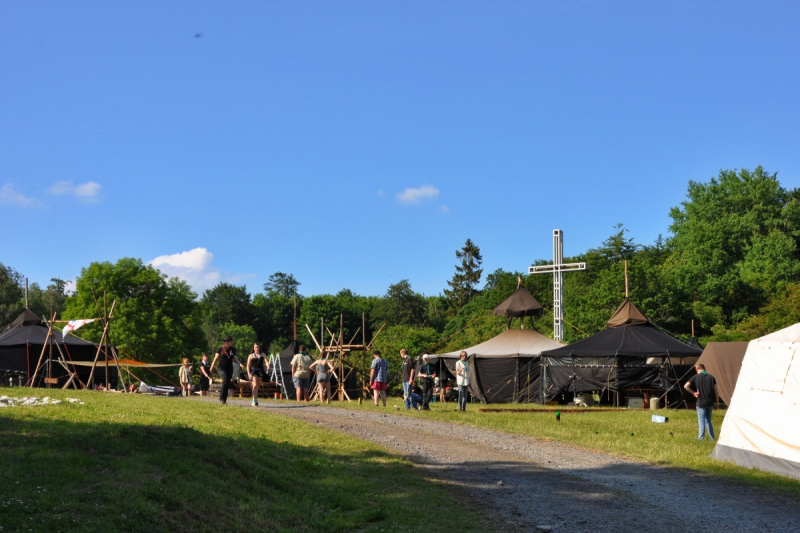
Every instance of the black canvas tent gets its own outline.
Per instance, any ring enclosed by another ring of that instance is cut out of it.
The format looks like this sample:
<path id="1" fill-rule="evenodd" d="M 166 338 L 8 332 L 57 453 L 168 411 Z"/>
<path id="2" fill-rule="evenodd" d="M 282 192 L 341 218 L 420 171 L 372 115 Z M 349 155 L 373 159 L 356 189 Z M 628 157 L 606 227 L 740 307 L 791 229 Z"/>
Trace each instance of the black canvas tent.
<path id="1" fill-rule="evenodd" d="M 587 338 L 565 346 L 543 352 L 543 378 L 546 402 L 563 394 L 599 391 L 618 393 L 631 389 L 654 390 L 669 390 L 677 378 L 671 360 L 675 358 L 699 356 L 703 350 L 675 338 L 659 329 L 626 297 L 606 325 L 605 329 Z"/>
<path id="2" fill-rule="evenodd" d="M 562 346 L 561 344 L 532 329 L 513 328 L 505 330 L 498 335 L 484 342 L 464 349 L 470 358 L 470 394 L 484 403 L 541 402 L 541 356 L 542 351 Z M 525 287 L 521 286 L 492 311 L 496 315 L 511 319 L 516 318 L 524 318 L 540 315 L 543 308 Z M 439 368 L 439 375 L 454 379 L 456 362 L 462 349 L 455 351 L 430 355 L 430 361 Z"/>
<path id="3" fill-rule="evenodd" d="M 65 339 L 59 331 L 53 330 L 53 341 L 52 346 L 47 342 L 48 328 L 45 322 L 33 312 L 27 309 L 0 333 L 0 372 L 3 376 L 3 384 L 7 386 L 9 377 L 17 384 L 29 385 L 45 347 L 44 366 L 39 372 L 35 386 L 42 386 L 46 377 L 58 379 L 58 386 L 63 386 L 69 377 L 67 372 L 57 361 L 60 348 L 67 364 L 72 372 L 77 372 L 79 379 L 86 384 L 92 367 L 69 365 L 70 361 L 93 361 L 97 353 L 97 345 L 74 336 L 67 335 Z M 104 366 L 100 361 L 95 371 L 95 382 L 105 381 Z M 112 367 L 109 371 L 109 382 L 116 383 L 117 370 Z M 52 364 L 49 362 L 52 354 Z"/>

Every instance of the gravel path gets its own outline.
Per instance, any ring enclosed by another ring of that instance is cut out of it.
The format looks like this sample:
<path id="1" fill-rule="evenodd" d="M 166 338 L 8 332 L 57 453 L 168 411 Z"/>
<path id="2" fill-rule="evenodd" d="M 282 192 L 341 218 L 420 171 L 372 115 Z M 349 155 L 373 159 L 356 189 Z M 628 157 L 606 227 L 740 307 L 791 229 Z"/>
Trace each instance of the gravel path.
<path id="1" fill-rule="evenodd" d="M 465 426 L 377 411 L 351 411 L 322 406 L 264 402 L 260 409 L 300 419 L 377 443 L 428 470 L 431 477 L 457 485 L 465 490 L 469 502 L 480 502 L 481 509 L 493 516 L 498 531 L 551 531 L 558 532 L 647 531 L 652 532 L 731 531 L 788 532 L 800 531 L 800 506 L 795 499 L 696 473 L 658 467 L 574 446 Z"/>

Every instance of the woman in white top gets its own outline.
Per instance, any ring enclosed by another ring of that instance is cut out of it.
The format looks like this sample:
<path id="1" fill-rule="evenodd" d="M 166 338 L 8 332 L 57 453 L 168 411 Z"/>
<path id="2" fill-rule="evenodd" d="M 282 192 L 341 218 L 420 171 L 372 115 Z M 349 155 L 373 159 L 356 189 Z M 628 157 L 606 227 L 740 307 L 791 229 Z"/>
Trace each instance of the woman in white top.
<path id="1" fill-rule="evenodd" d="M 460 351 L 459 360 L 456 364 L 456 379 L 459 393 L 458 399 L 459 411 L 466 411 L 467 395 L 467 391 L 469 384 L 469 363 L 466 351 Z"/>

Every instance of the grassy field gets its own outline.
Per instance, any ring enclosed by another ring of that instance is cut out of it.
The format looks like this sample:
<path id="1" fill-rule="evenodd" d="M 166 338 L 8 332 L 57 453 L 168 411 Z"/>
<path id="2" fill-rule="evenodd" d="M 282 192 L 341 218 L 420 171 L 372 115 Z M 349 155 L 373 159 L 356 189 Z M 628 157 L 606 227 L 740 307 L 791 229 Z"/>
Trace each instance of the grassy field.
<path id="1" fill-rule="evenodd" d="M 15 388 L 0 388 L 0 395 L 83 399 L 84 404 L 67 404 L 0 408 L 0 488 L 0 531 L 247 531 L 452 531 L 452 512 L 419 512 L 435 504 L 436 509 L 459 508 L 459 530 L 485 531 L 489 526 L 470 508 L 458 503 L 454 489 L 424 477 L 425 472 L 371 444 L 284 417 L 210 402 L 127 394 Z"/>
<path id="2" fill-rule="evenodd" d="M 800 481 L 742 467 L 709 458 L 715 444 L 707 440 L 697 441 L 697 416 L 695 410 L 660 410 L 656 411 L 619 409 L 611 411 L 578 412 L 574 409 L 525 404 L 493 405 L 469 404 L 466 412 L 454 412 L 456 403 L 431 403 L 431 411 L 405 411 L 401 399 L 391 398 L 387 409 L 396 414 L 468 424 L 484 428 L 574 444 L 621 456 L 640 459 L 653 464 L 690 470 L 752 485 L 779 490 L 800 497 Z M 331 406 L 354 409 L 381 410 L 370 401 L 359 406 L 356 402 L 332 402 Z M 714 431 L 719 436 L 725 411 L 716 410 L 713 414 Z M 510 409 L 517 412 L 480 412 L 481 407 Z M 668 417 L 668 423 L 652 423 L 653 413 Z M 524 412 L 533 408 L 553 409 L 547 412 Z M 561 412 L 560 421 L 556 421 L 555 412 L 557 408 Z"/>
<path id="3" fill-rule="evenodd" d="M 425 472 L 371 444 L 284 417 L 250 409 L 182 399 L 85 391 L 44 391 L 40 389 L 0 388 L 0 395 L 78 398 L 86 403 L 0 409 L 0 531 L 190 530 L 209 531 L 267 528 L 274 531 L 450 531 L 455 526 L 450 508 L 459 508 L 458 530 L 485 531 L 491 527 L 470 507 L 459 503 L 454 488 L 425 477 Z M 800 497 L 800 482 L 709 459 L 713 444 L 696 440 L 696 414 L 689 410 L 658 411 L 669 418 L 668 424 L 652 424 L 650 411 L 576 412 L 561 408 L 561 420 L 556 422 L 554 413 L 479 412 L 480 404 L 470 404 L 467 413 L 454 412 L 455 403 L 433 404 L 430 412 L 405 412 L 399 399 L 391 399 L 388 408 L 375 407 L 370 403 L 331 403 L 335 407 L 376 411 L 460 423 L 580 445 L 657 464 L 775 489 Z M 720 430 L 723 412 L 714 412 L 715 429 Z M 432 506 L 445 512 L 419 513 L 418 509 Z M 531 406 L 502 406 L 521 410 Z"/>

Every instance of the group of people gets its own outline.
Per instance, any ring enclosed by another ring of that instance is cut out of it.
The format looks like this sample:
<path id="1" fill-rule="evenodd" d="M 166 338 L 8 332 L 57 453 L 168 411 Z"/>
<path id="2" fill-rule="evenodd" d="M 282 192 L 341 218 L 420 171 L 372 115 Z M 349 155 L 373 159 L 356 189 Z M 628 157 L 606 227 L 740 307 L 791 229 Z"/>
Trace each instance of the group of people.
<path id="1" fill-rule="evenodd" d="M 330 381 L 336 369 L 326 353 L 316 361 L 307 353 L 305 345 L 299 345 L 299 351 L 291 361 L 291 373 L 297 401 L 310 401 L 309 392 L 312 376 L 316 375 L 317 397 L 321 402 L 331 401 Z M 403 393 L 406 409 L 430 410 L 437 373 L 427 354 L 423 356 L 423 362 L 418 371 L 406 348 L 399 351 L 402 361 Z M 200 365 L 199 389 L 202 396 L 207 395 L 212 381 L 212 374 L 215 367 L 221 380 L 219 402 L 226 405 L 229 391 L 232 387 L 236 370 L 241 364 L 237 356 L 232 337 L 226 335 L 221 346 L 216 352 L 212 362 L 204 352 Z M 271 371 L 269 362 L 258 343 L 254 343 L 245 365 L 249 381 L 252 385 L 252 406 L 257 407 L 260 387 Z M 379 350 L 374 350 L 369 380 L 373 395 L 374 404 L 386 406 L 388 382 L 388 364 Z M 466 352 L 462 351 L 455 368 L 459 395 L 458 406 L 461 411 L 466 410 L 467 390 L 469 383 L 469 363 Z M 184 357 L 178 374 L 184 396 L 192 395 L 192 365 L 189 357 Z M 415 377 L 421 381 L 421 389 L 415 382 Z"/>
<path id="2" fill-rule="evenodd" d="M 417 372 L 414 361 L 403 348 L 400 353 L 403 360 L 403 389 L 406 409 L 430 410 L 430 404 L 433 399 L 434 389 L 437 376 L 436 366 L 431 363 L 429 355 L 423 355 L 423 362 Z M 458 411 L 466 411 L 470 374 L 469 369 L 470 363 L 466 351 L 462 351 L 459 355 L 459 359 L 455 364 L 456 380 L 459 394 L 458 401 Z M 422 386 L 421 388 L 415 383 L 415 377 L 420 379 Z"/>
<path id="3" fill-rule="evenodd" d="M 238 380 L 238 374 L 242 365 L 237 356 L 232 337 L 226 336 L 221 347 L 216 351 L 214 359 L 210 362 L 207 354 L 203 353 L 200 364 L 199 388 L 201 397 L 207 395 L 213 380 L 212 374 L 215 367 L 221 380 L 219 402 L 226 405 L 230 388 L 235 388 L 234 382 Z M 268 377 L 270 370 L 269 360 L 261 350 L 259 343 L 254 343 L 245 365 L 247 371 L 248 379 L 252 385 L 252 406 L 258 406 L 258 393 L 263 380 Z M 179 379 L 182 389 L 182 396 L 191 396 L 193 369 L 189 357 L 184 357 L 182 365 L 179 370 Z"/>

